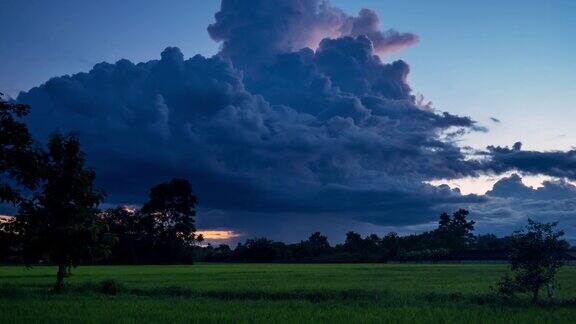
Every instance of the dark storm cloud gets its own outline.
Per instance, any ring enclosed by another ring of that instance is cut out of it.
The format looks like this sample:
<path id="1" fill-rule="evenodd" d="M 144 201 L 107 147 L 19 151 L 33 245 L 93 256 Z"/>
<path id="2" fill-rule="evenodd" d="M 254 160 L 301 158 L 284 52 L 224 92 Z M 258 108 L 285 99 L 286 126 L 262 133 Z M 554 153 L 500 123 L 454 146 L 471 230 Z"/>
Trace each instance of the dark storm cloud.
<path id="1" fill-rule="evenodd" d="M 413 35 L 379 31 L 377 15 L 364 9 L 358 17 L 351 17 L 323 2 L 312 0 L 267 0 L 245 1 L 224 0 L 215 22 L 207 28 L 213 39 L 223 42 L 221 52 L 210 59 L 197 55 L 187 60 L 178 48 L 166 48 L 159 59 L 136 64 L 126 60 L 96 64 L 90 72 L 55 78 L 19 96 L 18 100 L 34 106 L 29 121 L 36 138 L 43 139 L 54 129 L 79 131 L 90 164 L 97 169 L 99 183 L 108 191 L 108 203 L 138 203 L 145 199 L 147 188 L 171 177 L 187 177 L 192 181 L 204 210 L 216 210 L 219 217 L 200 221 L 208 227 L 230 226 L 260 232 L 272 222 L 309 231 L 308 227 L 298 225 L 305 218 L 312 224 L 325 224 L 328 228 L 335 218 L 348 222 L 388 225 L 422 224 L 435 219 L 440 211 L 503 199 L 464 195 L 445 186 L 434 187 L 423 182 L 434 179 L 473 176 L 485 171 L 502 172 L 519 166 L 505 157 L 523 152 L 518 144 L 514 149 L 490 148 L 485 161 L 472 160 L 457 144 L 459 137 L 469 132 L 485 130 L 469 118 L 438 111 L 419 97 L 414 96 L 407 80 L 411 68 L 403 61 L 385 63 L 376 55 L 412 44 L 418 39 Z M 306 233 L 294 233 L 300 239 Z"/>
<path id="2" fill-rule="evenodd" d="M 463 154 L 452 143 L 440 141 L 439 133 L 450 127 L 472 127 L 473 122 L 467 118 L 435 113 L 427 108 L 419 107 L 410 97 L 388 101 L 380 87 L 367 97 L 342 92 L 335 87 L 327 88 L 325 93 L 315 95 L 320 107 L 289 106 L 269 103 L 261 96 L 252 94 L 244 88 L 241 75 L 229 62 L 219 57 L 205 58 L 198 56 L 185 60 L 177 48 L 167 48 L 160 60 L 137 64 L 122 60 L 115 64 L 99 63 L 90 72 L 50 79 L 46 84 L 20 95 L 19 100 L 32 104 L 35 110 L 30 119 L 33 131 L 41 139 L 55 128 L 63 130 L 79 130 L 90 161 L 98 170 L 101 184 L 108 189 L 112 202 L 140 200 L 148 186 L 172 176 L 187 176 L 194 181 L 204 207 L 251 212 L 280 212 L 293 213 L 407 211 L 396 222 L 412 223 L 438 204 L 459 201 L 460 195 L 444 189 L 421 185 L 420 181 L 437 175 L 450 176 L 469 172 Z M 382 70 L 382 79 L 391 70 L 390 79 L 399 74 L 392 68 Z M 372 222 L 386 222 L 386 218 L 371 215 Z M 316 72 L 314 76 L 330 80 L 330 76 Z M 374 60 L 373 68 L 385 65 Z M 403 81 L 401 75 L 395 82 Z"/>
<path id="3" fill-rule="evenodd" d="M 511 170 L 516 170 L 527 173 L 547 175 L 560 178 L 567 178 L 572 180 L 576 180 L 576 150 L 564 151 L 550 151 L 546 152 L 523 150 L 520 142 L 516 142 L 512 148 L 496 146 L 492 146 L 488 147 L 488 151 L 483 153 L 489 157 L 489 161 L 483 167 L 493 172 L 499 173 Z"/>

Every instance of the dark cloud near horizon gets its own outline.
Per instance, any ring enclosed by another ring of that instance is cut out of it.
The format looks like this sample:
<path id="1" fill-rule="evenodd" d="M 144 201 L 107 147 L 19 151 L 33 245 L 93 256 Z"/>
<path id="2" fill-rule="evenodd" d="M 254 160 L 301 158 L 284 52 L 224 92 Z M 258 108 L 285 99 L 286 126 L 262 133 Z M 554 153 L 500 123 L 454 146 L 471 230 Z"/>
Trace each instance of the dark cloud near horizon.
<path id="1" fill-rule="evenodd" d="M 554 177 L 576 180 L 576 150 L 562 151 L 547 151 L 543 152 L 539 151 L 522 150 L 522 142 L 517 142 L 511 147 L 490 146 L 482 154 L 489 157 L 488 161 L 483 166 L 484 169 L 495 173 L 502 173 L 511 170 L 517 170 L 525 173 L 546 175 Z"/>
<path id="2" fill-rule="evenodd" d="M 37 139 L 43 139 L 55 129 L 79 132 L 89 163 L 97 169 L 98 181 L 109 192 L 107 203 L 141 203 L 149 186 L 173 177 L 186 177 L 192 181 L 203 209 L 221 211 L 223 216 L 200 221 L 204 226 L 241 228 L 256 233 L 276 220 L 309 231 L 309 226 L 296 226 L 305 218 L 329 227 L 332 219 L 346 219 L 350 222 L 400 226 L 434 221 L 440 211 L 505 199 L 497 196 L 462 195 L 446 186 L 434 187 L 423 182 L 435 179 L 475 176 L 483 172 L 501 172 L 529 167 L 511 156 L 523 152 L 519 145 L 512 148 L 490 148 L 484 161 L 472 160 L 457 143 L 458 138 L 468 132 L 485 130 L 470 118 L 438 111 L 413 94 L 407 80 L 411 68 L 402 60 L 385 64 L 378 55 L 414 44 L 418 37 L 391 30 L 380 32 L 377 14 L 364 8 L 357 17 L 348 16 L 338 9 L 316 0 L 262 0 L 252 1 L 224 0 L 215 22 L 207 28 L 212 38 L 222 42 L 221 53 L 208 59 L 199 55 L 186 59 L 179 49 L 171 47 L 164 50 L 160 59 L 136 64 L 127 60 L 96 64 L 90 72 L 53 78 L 44 84 L 19 95 L 18 100 L 32 105 L 33 111 L 28 120 Z M 553 168 L 552 158 L 538 170 L 550 172 Z M 305 233 L 294 233 L 300 239 Z"/>

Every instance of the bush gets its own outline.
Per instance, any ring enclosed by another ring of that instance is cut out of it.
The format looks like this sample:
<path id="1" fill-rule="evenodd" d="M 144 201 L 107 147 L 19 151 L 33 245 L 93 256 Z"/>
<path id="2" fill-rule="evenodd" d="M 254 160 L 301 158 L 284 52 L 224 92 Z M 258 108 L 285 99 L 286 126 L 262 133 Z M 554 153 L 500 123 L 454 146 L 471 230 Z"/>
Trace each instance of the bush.
<path id="1" fill-rule="evenodd" d="M 514 294 L 518 289 L 518 287 L 513 278 L 506 274 L 497 284 L 496 290 L 499 295 L 506 297 L 510 297 L 514 296 Z"/>
<path id="2" fill-rule="evenodd" d="M 111 280 L 103 280 L 100 284 L 99 289 L 98 289 L 100 293 L 107 295 L 116 295 L 122 291 L 123 290 L 123 286 L 118 281 L 109 279 Z"/>
<path id="3" fill-rule="evenodd" d="M 542 288 L 547 287 L 548 296 L 550 299 L 554 297 L 555 287 L 555 277 L 559 269 L 563 264 L 563 260 L 562 256 L 568 247 L 568 243 L 562 239 L 564 232 L 556 230 L 557 223 L 540 223 L 529 219 L 528 224 L 523 230 L 517 231 L 511 236 L 510 251 L 510 268 L 513 272 L 513 276 L 507 275 L 498 283 L 498 289 L 501 294 L 511 296 L 516 292 L 523 293 L 528 293 L 532 295 L 532 301 L 536 304 L 539 300 L 539 293 Z"/>

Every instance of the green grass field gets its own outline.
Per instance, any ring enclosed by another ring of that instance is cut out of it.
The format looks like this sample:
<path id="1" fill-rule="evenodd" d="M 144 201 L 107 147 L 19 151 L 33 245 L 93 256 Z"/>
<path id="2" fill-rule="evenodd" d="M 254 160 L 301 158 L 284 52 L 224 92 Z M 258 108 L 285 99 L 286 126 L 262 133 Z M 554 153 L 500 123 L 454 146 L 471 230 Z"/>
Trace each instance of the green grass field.
<path id="1" fill-rule="evenodd" d="M 226 264 L 201 264 L 190 266 L 107 266 L 81 267 L 73 270 L 73 275 L 67 279 L 67 292 L 55 295 L 48 292 L 54 281 L 55 267 L 38 267 L 28 270 L 21 267 L 0 266 L 0 323 L 74 322 L 102 323 L 184 322 L 223 323 L 273 323 L 286 322 L 301 323 L 318 322 L 343 323 L 390 322 L 447 323 L 549 323 L 574 322 L 576 318 L 576 266 L 564 267 L 558 277 L 558 294 L 556 302 L 536 306 L 530 305 L 526 299 L 514 300 L 503 300 L 491 294 L 490 288 L 505 270 L 505 266 L 480 264 L 458 265 L 345 264 L 337 265 Z M 101 281 L 111 279 L 121 283 L 120 293 L 112 296 L 100 292 Z"/>

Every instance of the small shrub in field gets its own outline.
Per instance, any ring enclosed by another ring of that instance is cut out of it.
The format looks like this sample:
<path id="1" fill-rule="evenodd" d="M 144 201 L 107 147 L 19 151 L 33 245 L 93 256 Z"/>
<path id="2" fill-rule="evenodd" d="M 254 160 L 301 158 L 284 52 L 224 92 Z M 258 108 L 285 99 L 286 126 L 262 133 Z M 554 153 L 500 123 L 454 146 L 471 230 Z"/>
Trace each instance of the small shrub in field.
<path id="1" fill-rule="evenodd" d="M 100 284 L 98 289 L 100 293 L 108 295 L 115 295 L 121 292 L 123 288 L 121 284 L 115 280 L 103 280 Z"/>
<path id="2" fill-rule="evenodd" d="M 515 292 L 532 294 L 532 302 L 538 302 L 540 290 L 546 286 L 549 299 L 553 298 L 555 290 L 555 277 L 558 271 L 563 264 L 562 255 L 569 245 L 562 238 L 565 232 L 556 230 L 557 223 L 540 223 L 535 221 L 529 220 L 527 226 L 521 231 L 515 232 L 511 237 L 510 266 L 513 275 L 505 275 L 498 284 L 498 291 L 503 295 L 508 296 L 512 296 Z"/>

